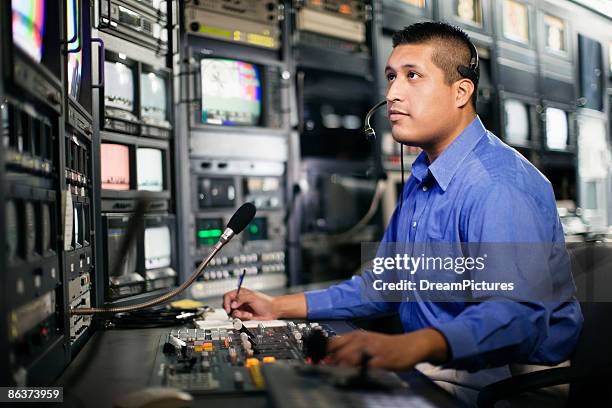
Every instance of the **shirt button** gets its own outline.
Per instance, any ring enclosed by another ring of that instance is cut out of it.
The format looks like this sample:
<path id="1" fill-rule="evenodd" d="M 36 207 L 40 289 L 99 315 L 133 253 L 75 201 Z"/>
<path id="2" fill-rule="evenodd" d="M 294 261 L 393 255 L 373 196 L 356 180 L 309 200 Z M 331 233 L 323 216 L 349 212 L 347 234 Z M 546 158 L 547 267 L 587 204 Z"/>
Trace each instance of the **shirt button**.
<path id="1" fill-rule="evenodd" d="M 412 227 L 415 228 L 416 228 L 417 224 L 417 223 L 415 220 L 412 224 Z"/>
<path id="2" fill-rule="evenodd" d="M 426 192 L 428 189 L 428 187 L 427 186 L 423 186 L 422 189 L 422 191 Z"/>

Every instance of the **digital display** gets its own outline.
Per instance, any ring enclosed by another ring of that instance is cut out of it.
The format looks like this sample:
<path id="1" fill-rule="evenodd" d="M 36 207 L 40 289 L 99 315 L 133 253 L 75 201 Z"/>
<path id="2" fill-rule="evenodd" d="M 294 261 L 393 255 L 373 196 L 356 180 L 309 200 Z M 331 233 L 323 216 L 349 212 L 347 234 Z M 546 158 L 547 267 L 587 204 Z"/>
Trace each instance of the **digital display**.
<path id="1" fill-rule="evenodd" d="M 140 77 L 141 101 L 141 117 L 162 120 L 167 120 L 167 107 L 166 82 L 164 78 L 154 73 L 141 73 Z"/>
<path id="2" fill-rule="evenodd" d="M 105 79 L 105 106 L 108 107 L 121 109 L 131 111 L 134 109 L 134 75 L 132 70 L 126 65 L 120 62 L 116 62 L 104 61 Z"/>
<path id="3" fill-rule="evenodd" d="M 82 48 L 77 51 L 73 51 L 78 48 L 81 42 L 81 39 L 78 35 L 78 26 L 75 25 L 75 21 L 78 25 L 77 17 L 79 16 L 79 11 L 78 6 L 79 0 L 66 0 L 67 4 L 67 18 L 66 22 L 67 30 L 67 35 L 70 40 L 76 36 L 76 41 L 68 45 L 67 66 L 68 94 L 77 99 L 80 87 L 82 64 Z"/>
<path id="4" fill-rule="evenodd" d="M 44 20 L 45 0 L 11 0 L 12 12 L 12 31 L 14 44 L 31 57 L 37 62 L 41 61 L 42 57 L 44 26 Z"/>
<path id="5" fill-rule="evenodd" d="M 130 190 L 130 175 L 129 148 L 123 145 L 115 144 L 101 143 L 101 184 L 102 189 L 113 190 Z"/>
<path id="6" fill-rule="evenodd" d="M 526 145 L 529 141 L 529 116 L 528 107 L 520 101 L 510 99 L 505 101 L 504 105 L 505 115 L 505 135 L 507 143 L 519 145 Z"/>
<path id="7" fill-rule="evenodd" d="M 259 124 L 262 106 L 260 73 L 258 67 L 252 64 L 235 60 L 202 58 L 201 63 L 201 105 L 202 123 L 208 124 L 229 126 L 238 125 L 255 126 Z"/>
<path id="8" fill-rule="evenodd" d="M 215 218 L 213 219 L 197 219 L 196 239 L 198 246 L 210 246 L 215 244 L 221 236 L 223 232 L 224 226 L 222 218 Z"/>
<path id="9" fill-rule="evenodd" d="M 568 125 L 568 120 L 566 112 L 560 109 L 552 108 L 548 107 L 545 112 L 546 118 L 546 144 L 548 149 L 557 150 L 567 150 L 569 132 Z"/>
<path id="10" fill-rule="evenodd" d="M 154 148 L 137 148 L 137 190 L 162 191 L 164 186 L 163 179 L 163 168 L 162 151 Z"/>
<path id="11" fill-rule="evenodd" d="M 147 270 L 167 267 L 171 265 L 171 238 L 169 226 L 160 226 L 158 227 L 147 227 L 145 230 L 144 242 L 145 264 L 145 268 Z"/>
<path id="12" fill-rule="evenodd" d="M 529 43 L 529 23 L 528 6 L 524 3 L 513 0 L 504 0 L 503 5 L 503 32 L 505 37 L 512 40 L 524 43 Z"/>

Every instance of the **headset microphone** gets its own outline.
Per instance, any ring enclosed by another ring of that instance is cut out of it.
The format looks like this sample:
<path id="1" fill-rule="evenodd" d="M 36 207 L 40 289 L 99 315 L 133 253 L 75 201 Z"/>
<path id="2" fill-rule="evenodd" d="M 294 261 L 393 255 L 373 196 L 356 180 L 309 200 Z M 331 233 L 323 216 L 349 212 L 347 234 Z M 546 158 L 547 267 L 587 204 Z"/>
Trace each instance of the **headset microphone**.
<path id="1" fill-rule="evenodd" d="M 383 100 L 378 103 L 373 107 L 369 110 L 365 117 L 364 124 L 364 131 L 367 140 L 372 141 L 376 140 L 376 135 L 375 130 L 371 127 L 370 122 L 371 118 L 376 111 L 382 107 L 386 105 L 387 101 Z"/>

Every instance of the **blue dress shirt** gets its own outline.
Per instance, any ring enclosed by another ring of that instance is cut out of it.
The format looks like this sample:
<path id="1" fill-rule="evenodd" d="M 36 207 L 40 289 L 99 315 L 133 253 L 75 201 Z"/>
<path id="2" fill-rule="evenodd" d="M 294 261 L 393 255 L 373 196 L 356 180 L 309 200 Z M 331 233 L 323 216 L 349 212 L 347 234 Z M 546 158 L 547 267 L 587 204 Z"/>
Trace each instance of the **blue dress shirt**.
<path id="1" fill-rule="evenodd" d="M 546 178 L 522 156 L 485 129 L 477 116 L 431 165 L 424 151 L 414 161 L 411 174 L 403 190 L 401 210 L 397 207 L 381 242 L 400 242 L 409 243 L 430 241 L 475 243 L 480 242 L 564 242 L 563 231 L 559 219 L 552 187 Z M 576 300 L 543 302 L 491 301 L 476 303 L 448 302 L 366 302 L 361 295 L 367 282 L 373 279 L 371 271 L 324 290 L 306 292 L 308 317 L 312 319 L 361 317 L 397 311 L 406 332 L 432 326 L 444 335 L 448 343 L 451 357 L 448 367 L 473 370 L 513 363 L 553 364 L 566 360 L 575 347 L 582 325 L 582 314 Z M 559 245 L 560 253 L 550 255 L 568 258 L 564 245 Z M 557 273 L 569 274 L 568 270 Z"/>

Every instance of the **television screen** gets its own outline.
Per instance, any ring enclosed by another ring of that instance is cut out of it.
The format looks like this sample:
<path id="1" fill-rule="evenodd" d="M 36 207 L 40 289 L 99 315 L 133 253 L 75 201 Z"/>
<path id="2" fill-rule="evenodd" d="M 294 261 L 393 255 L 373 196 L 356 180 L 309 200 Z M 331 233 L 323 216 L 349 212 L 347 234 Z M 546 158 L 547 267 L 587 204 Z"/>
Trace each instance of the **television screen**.
<path id="1" fill-rule="evenodd" d="M 527 4 L 514 0 L 504 0 L 503 5 L 503 33 L 506 38 L 523 43 L 529 43 L 529 10 Z"/>
<path id="2" fill-rule="evenodd" d="M 130 178 L 129 147 L 117 144 L 101 143 L 101 179 L 102 189 L 113 190 L 129 190 L 130 186 Z"/>
<path id="3" fill-rule="evenodd" d="M 67 63 L 68 94 L 77 99 L 80 86 L 82 63 L 82 49 L 74 51 L 79 47 L 81 40 L 77 34 L 76 41 L 68 45 Z M 67 0 L 67 17 L 66 15 L 67 34 L 68 38 L 72 39 L 78 31 L 78 26 L 75 25 L 75 21 L 78 25 L 78 20 L 74 20 L 79 17 L 78 0 Z"/>
<path id="4" fill-rule="evenodd" d="M 137 186 L 138 190 L 158 191 L 162 191 L 164 187 L 163 178 L 163 168 L 162 151 L 154 148 L 137 148 Z"/>
<path id="5" fill-rule="evenodd" d="M 505 113 L 505 133 L 506 141 L 511 144 L 524 145 L 529 142 L 529 118 L 528 107 L 523 103 L 517 100 L 510 99 L 505 101 L 504 105 Z"/>
<path id="6" fill-rule="evenodd" d="M 130 111 L 134 110 L 134 78 L 133 71 L 126 65 L 120 62 L 104 61 L 105 79 L 105 107 L 117 108 Z"/>
<path id="7" fill-rule="evenodd" d="M 561 150 L 567 149 L 569 132 L 568 127 L 568 121 L 566 112 L 560 109 L 552 108 L 548 107 L 545 112 L 546 116 L 546 144 L 548 149 Z"/>
<path id="8" fill-rule="evenodd" d="M 135 245 L 131 245 L 126 256 L 126 258 L 121 266 L 115 271 L 116 263 L 117 259 L 116 254 L 119 254 L 124 239 L 126 238 L 127 232 L 128 221 L 123 222 L 123 220 L 111 220 L 109 223 L 107 235 L 107 244 L 109 272 L 110 275 L 116 277 L 125 276 L 135 272 L 136 270 L 136 249 Z"/>
<path id="9" fill-rule="evenodd" d="M 238 125 L 254 126 L 259 124 L 262 106 L 260 73 L 258 67 L 252 64 L 236 60 L 203 58 L 201 62 L 201 81 L 202 97 L 201 101 L 202 115 L 202 123 L 227 126 Z"/>
<path id="10" fill-rule="evenodd" d="M 167 120 L 167 107 L 166 84 L 165 80 L 163 77 L 151 72 L 152 73 L 141 73 L 140 77 L 141 101 L 141 117 L 162 120 Z"/>
<path id="11" fill-rule="evenodd" d="M 14 44 L 27 54 L 33 58 L 36 62 L 40 62 L 42 57 L 44 26 L 44 20 L 45 0 L 12 0 L 11 4 L 12 8 L 12 31 Z"/>
<path id="12" fill-rule="evenodd" d="M 144 244 L 145 262 L 145 268 L 147 270 L 167 267 L 171 265 L 171 238 L 170 231 L 168 226 L 160 226 L 156 227 L 147 227 L 145 230 Z"/>

